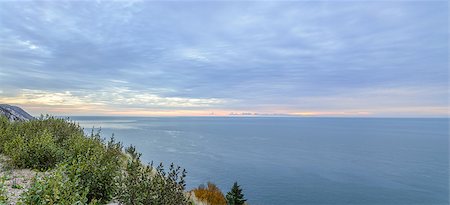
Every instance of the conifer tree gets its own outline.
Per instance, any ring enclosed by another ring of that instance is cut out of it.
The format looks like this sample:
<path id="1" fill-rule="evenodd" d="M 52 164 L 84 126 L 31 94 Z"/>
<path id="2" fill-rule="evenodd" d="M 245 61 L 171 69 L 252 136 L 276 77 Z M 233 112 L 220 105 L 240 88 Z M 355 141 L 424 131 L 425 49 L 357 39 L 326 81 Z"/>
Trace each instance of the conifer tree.
<path id="1" fill-rule="evenodd" d="M 226 196 L 227 202 L 228 205 L 241 205 L 245 204 L 246 199 L 244 199 L 244 193 L 243 195 L 242 190 L 240 187 L 237 182 L 235 182 L 232 187 L 230 191 L 231 192 L 228 192 Z"/>

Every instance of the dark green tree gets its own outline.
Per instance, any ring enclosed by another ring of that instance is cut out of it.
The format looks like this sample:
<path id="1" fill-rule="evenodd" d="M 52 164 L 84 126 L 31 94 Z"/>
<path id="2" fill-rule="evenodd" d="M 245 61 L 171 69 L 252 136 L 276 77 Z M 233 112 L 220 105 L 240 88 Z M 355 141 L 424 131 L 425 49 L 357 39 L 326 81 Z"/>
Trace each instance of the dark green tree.
<path id="1" fill-rule="evenodd" d="M 230 191 L 231 192 L 228 192 L 226 196 L 227 204 L 230 205 L 242 205 L 248 200 L 244 199 L 244 193 L 243 195 L 242 190 L 240 187 L 237 182 L 235 182 L 232 187 Z"/>

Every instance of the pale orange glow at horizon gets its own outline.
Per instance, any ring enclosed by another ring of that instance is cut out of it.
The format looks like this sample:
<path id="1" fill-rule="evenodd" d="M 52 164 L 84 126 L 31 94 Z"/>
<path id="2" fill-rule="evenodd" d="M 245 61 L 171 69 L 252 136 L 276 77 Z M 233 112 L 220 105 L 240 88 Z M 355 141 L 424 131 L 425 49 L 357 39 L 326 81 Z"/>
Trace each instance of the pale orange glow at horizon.
<path id="1" fill-rule="evenodd" d="M 196 116 L 255 116 L 275 116 L 308 117 L 367 117 L 376 116 L 385 112 L 392 112 L 392 110 L 378 109 L 374 108 L 365 110 L 352 110 L 340 111 L 330 110 L 326 111 L 308 110 L 299 111 L 297 110 L 277 109 L 273 111 L 266 111 L 264 112 L 248 110 L 222 109 L 200 109 L 196 110 L 176 109 L 159 110 L 155 109 L 135 108 L 116 108 L 105 106 L 97 105 L 58 106 L 38 104 L 29 104 L 15 103 L 0 101 L 0 103 L 7 103 L 21 107 L 32 115 L 37 116 L 41 114 L 48 114 L 58 116 L 93 116 L 97 115 L 104 116 L 128 116 L 157 117 Z M 422 113 L 424 115 L 430 113 L 435 115 L 439 115 L 448 111 L 446 108 L 435 107 L 437 108 L 430 108 Z M 420 113 L 421 108 L 416 108 L 396 108 L 395 110 L 401 114 L 404 113 L 412 113 L 410 112 Z"/>
<path id="2" fill-rule="evenodd" d="M 352 116 L 359 117 L 384 116 L 448 116 L 448 107 L 426 106 L 403 106 L 381 107 L 375 104 L 367 104 L 366 106 L 358 108 L 354 105 L 361 105 L 361 103 L 349 98 L 313 98 L 304 100 L 309 104 L 314 104 L 324 102 L 345 102 L 346 106 L 343 108 L 311 108 L 297 109 L 280 106 L 273 106 L 242 109 L 244 108 L 237 109 L 232 107 L 226 107 L 235 102 L 233 100 L 190 98 L 184 98 L 162 97 L 156 95 L 148 94 L 124 95 L 126 98 L 119 96 L 119 99 L 113 99 L 125 91 L 110 92 L 108 98 L 99 100 L 97 95 L 78 96 L 69 91 L 59 92 L 52 92 L 37 90 L 25 90 L 15 97 L 5 97 L 0 99 L 0 103 L 15 105 L 22 107 L 33 115 L 48 114 L 60 116 L 91 115 L 116 116 L 225 116 L 282 116 L 315 117 L 348 117 Z M 114 100 L 107 100 L 110 98 Z"/>

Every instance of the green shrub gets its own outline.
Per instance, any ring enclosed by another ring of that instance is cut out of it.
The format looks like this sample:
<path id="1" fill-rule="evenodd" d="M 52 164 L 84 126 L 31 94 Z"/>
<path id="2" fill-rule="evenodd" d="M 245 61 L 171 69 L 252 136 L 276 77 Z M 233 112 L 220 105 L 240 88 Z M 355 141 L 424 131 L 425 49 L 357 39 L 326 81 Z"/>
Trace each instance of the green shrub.
<path id="1" fill-rule="evenodd" d="M 12 139 L 18 134 L 16 126 L 13 126 L 13 123 L 10 123 L 8 119 L 4 116 L 0 116 L 0 152 L 2 152 L 4 151 L 3 146 L 4 144 Z"/>
<path id="2" fill-rule="evenodd" d="M 122 146 L 120 143 L 116 143 L 113 138 L 105 145 L 99 138 L 85 138 L 80 140 L 73 144 L 73 145 L 77 151 L 85 150 L 82 152 L 77 154 L 77 159 L 73 161 L 77 163 L 72 166 L 76 166 L 78 170 L 81 174 L 80 179 L 81 179 L 80 184 L 90 190 L 87 196 L 89 201 L 98 200 L 105 203 L 111 200 L 116 191 L 116 179 L 121 174 L 123 153 L 121 152 Z"/>
<path id="3" fill-rule="evenodd" d="M 83 137 L 83 130 L 76 124 L 72 122 L 48 116 L 44 117 L 43 116 L 39 119 L 26 122 L 9 122 L 6 117 L 0 117 L 0 153 L 3 153 L 11 158 L 11 164 L 20 168 L 30 168 L 44 170 L 54 167 L 57 163 L 61 162 L 64 158 L 63 154 L 68 140 L 74 137 Z"/>
<path id="4" fill-rule="evenodd" d="M 70 138 L 74 135 L 84 136 L 84 132 L 82 128 L 77 124 L 67 119 L 57 118 L 50 116 L 46 115 L 46 116 L 41 115 L 41 117 L 36 120 L 26 121 L 28 122 L 11 123 L 16 124 L 20 127 L 20 131 L 22 135 L 26 137 L 31 136 L 35 133 L 40 132 L 44 129 L 49 131 L 57 144 L 63 144 L 65 140 Z"/>
<path id="5" fill-rule="evenodd" d="M 60 164 L 51 174 L 47 176 L 41 177 L 36 176 L 33 180 L 31 187 L 23 194 L 21 199 L 23 203 L 32 205 L 55 204 L 86 204 L 88 200 L 86 197 L 89 191 L 87 188 L 81 186 L 80 182 L 80 178 L 81 172 L 78 171 L 77 167 L 66 164 Z"/>
<path id="6" fill-rule="evenodd" d="M 56 143 L 52 135 L 48 131 L 44 130 L 43 132 L 37 133 L 33 136 L 26 139 L 22 136 L 17 136 L 12 139 L 4 144 L 4 150 L 5 154 L 11 158 L 11 162 L 16 166 L 20 168 L 31 168 L 35 169 L 44 170 L 54 167 L 57 163 L 61 161 L 63 152 L 61 148 Z"/>
<path id="7" fill-rule="evenodd" d="M 0 153 L 2 150 L 2 145 L 11 138 L 7 138 L 7 136 L 9 133 L 8 129 L 10 128 L 10 124 L 9 120 L 5 117 L 4 116 L 0 116 Z"/>
<path id="8" fill-rule="evenodd" d="M 78 159 L 74 159 L 72 162 L 59 164 L 53 172 L 48 176 L 40 178 L 36 177 L 30 189 L 22 197 L 25 204 L 36 204 L 34 205 L 48 204 L 106 204 L 111 199 L 116 190 L 114 181 L 120 172 L 115 173 L 110 170 L 103 168 L 103 166 L 108 167 L 108 164 L 102 165 L 98 165 L 98 158 L 87 158 L 84 156 L 79 156 Z M 117 165 L 115 169 L 119 170 L 119 168 Z"/>
<path id="9" fill-rule="evenodd" d="M 127 152 L 131 157 L 126 156 L 123 152 L 121 143 L 115 142 L 114 137 L 106 143 L 100 136 L 100 132 L 87 136 L 77 124 L 64 119 L 60 119 L 47 116 L 27 122 L 9 122 L 5 117 L 0 117 L 0 153 L 7 155 L 12 165 L 22 168 L 31 168 L 45 170 L 56 167 L 49 175 L 42 177 L 36 177 L 31 187 L 23 196 L 23 203 L 28 204 L 104 204 L 115 198 L 124 204 L 187 204 L 187 200 L 184 194 L 186 171 L 172 164 L 166 173 L 161 163 L 156 169 L 150 165 L 144 166 L 140 160 L 140 154 L 132 147 L 128 148 Z"/>
<path id="10" fill-rule="evenodd" d="M 26 144 L 25 140 L 21 137 L 14 137 L 3 145 L 3 152 L 10 158 L 9 163 L 10 163 L 18 167 L 25 167 L 26 161 L 24 160 L 26 157 Z"/>
<path id="11" fill-rule="evenodd" d="M 6 177 L 2 176 L 0 178 L 0 204 L 7 204 L 8 202 L 7 190 L 4 180 L 5 182 L 5 178 Z"/>
<path id="12" fill-rule="evenodd" d="M 130 156 L 124 174 L 119 179 L 119 190 L 117 194 L 117 199 L 123 204 L 128 205 L 149 204 L 147 205 L 172 204 L 180 204 L 178 205 L 189 204 L 184 194 L 185 183 L 184 179 L 186 175 L 186 170 L 181 171 L 180 167 L 175 168 L 175 167 L 172 163 L 167 174 L 165 171 L 161 163 L 156 169 L 151 165 L 144 166 L 141 162 L 140 159 L 141 154 L 136 152 L 135 147 L 131 146 L 125 150 Z"/>

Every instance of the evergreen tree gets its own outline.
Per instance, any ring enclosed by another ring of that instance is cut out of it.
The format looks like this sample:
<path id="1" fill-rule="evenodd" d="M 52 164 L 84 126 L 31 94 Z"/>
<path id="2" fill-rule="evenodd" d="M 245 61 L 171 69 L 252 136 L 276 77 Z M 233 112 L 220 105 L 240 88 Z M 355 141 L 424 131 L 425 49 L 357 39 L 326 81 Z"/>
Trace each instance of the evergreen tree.
<path id="1" fill-rule="evenodd" d="M 228 192 L 226 196 L 227 202 L 228 205 L 242 205 L 248 200 L 244 199 L 244 195 L 242 192 L 242 190 L 239 185 L 238 185 L 236 181 L 233 185 L 233 186 L 230 191 L 231 192 Z"/>

